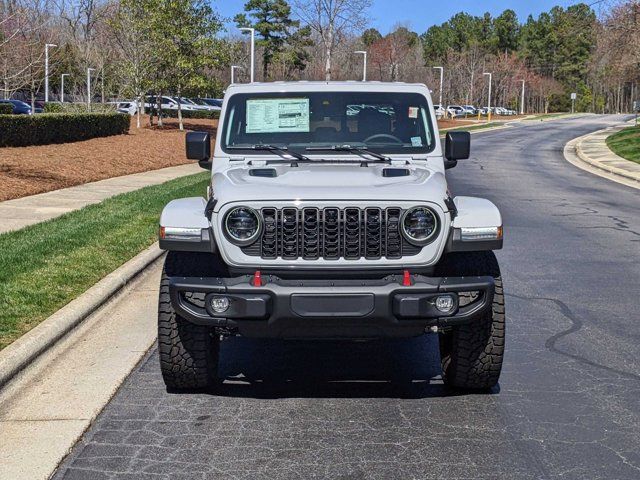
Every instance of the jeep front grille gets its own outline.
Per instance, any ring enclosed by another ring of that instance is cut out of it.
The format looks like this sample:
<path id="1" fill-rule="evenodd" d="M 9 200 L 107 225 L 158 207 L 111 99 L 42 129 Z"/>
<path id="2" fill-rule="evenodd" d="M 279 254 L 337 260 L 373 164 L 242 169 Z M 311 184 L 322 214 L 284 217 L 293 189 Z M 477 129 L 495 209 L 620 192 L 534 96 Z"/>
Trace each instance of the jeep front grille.
<path id="1" fill-rule="evenodd" d="M 341 208 L 334 207 L 320 208 L 276 208 L 269 207 L 261 209 L 264 226 L 260 240 L 251 246 L 242 247 L 242 251 L 247 255 L 270 259 L 280 258 L 290 260 L 298 259 L 311 260 L 319 259 L 332 260 L 344 259 L 355 260 L 363 258 L 371 260 L 384 258 L 393 259 L 416 255 L 421 251 L 421 247 L 414 246 L 404 239 L 399 228 L 403 210 L 395 207 L 383 209 L 375 207 L 359 208 L 355 207 Z"/>

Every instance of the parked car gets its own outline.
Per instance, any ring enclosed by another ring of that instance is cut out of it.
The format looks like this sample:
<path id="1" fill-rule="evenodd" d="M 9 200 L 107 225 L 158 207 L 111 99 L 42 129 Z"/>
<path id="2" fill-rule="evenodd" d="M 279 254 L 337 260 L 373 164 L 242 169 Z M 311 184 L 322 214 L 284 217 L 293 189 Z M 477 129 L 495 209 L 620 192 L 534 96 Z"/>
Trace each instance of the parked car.
<path id="1" fill-rule="evenodd" d="M 9 104 L 13 104 L 13 114 L 25 114 L 29 115 L 33 113 L 30 105 L 22 101 L 13 99 L 0 99 L 0 103 Z"/>
<path id="2" fill-rule="evenodd" d="M 302 339 L 337 338 L 357 340 L 391 337 L 412 338 L 428 333 L 438 334 L 434 355 L 440 355 L 444 383 L 451 388 L 486 391 L 497 384 L 503 360 L 505 317 L 503 283 L 494 251 L 502 247 L 503 224 L 499 209 L 489 200 L 467 196 L 450 197 L 445 172 L 470 156 L 470 132 L 448 132 L 441 142 L 428 87 L 416 84 L 357 82 L 279 82 L 230 85 L 226 90 L 224 119 L 213 146 L 210 132 L 187 132 L 186 156 L 208 170 L 212 181 L 205 197 L 178 198 L 165 205 L 160 218 L 159 245 L 168 252 L 160 282 L 158 317 L 159 367 L 168 390 L 216 389 L 221 383 L 217 373 L 221 341 L 227 337 Z M 349 105 L 361 105 L 357 115 L 348 115 Z M 423 363 L 432 356 L 420 350 Z M 233 364 L 233 355 L 224 358 Z"/>
<path id="3" fill-rule="evenodd" d="M 469 115 L 475 115 L 478 113 L 478 109 L 476 109 L 476 107 L 472 105 L 463 105 L 463 108 L 466 114 Z"/>
<path id="4" fill-rule="evenodd" d="M 437 117 L 440 118 L 446 115 L 446 111 L 442 105 L 436 104 L 438 105 L 434 105 L 434 110 Z"/>
<path id="5" fill-rule="evenodd" d="M 211 106 L 216 107 L 220 110 L 222 108 L 223 100 L 221 99 L 205 98 L 201 98 L 198 100 L 200 100 Z"/>
<path id="6" fill-rule="evenodd" d="M 120 102 L 109 102 L 114 104 L 117 112 L 122 113 L 128 114 L 132 116 L 137 113 L 137 107 L 138 103 L 135 101 L 122 101 Z"/>
<path id="7" fill-rule="evenodd" d="M 199 110 L 199 108 L 191 102 L 180 101 L 175 97 L 165 96 L 160 97 L 161 101 L 161 105 L 162 109 L 169 110 L 178 110 L 178 106 L 181 105 L 181 110 L 186 111 L 192 111 Z M 150 96 L 146 98 L 145 107 L 148 108 L 157 108 L 157 96 Z"/>
<path id="8" fill-rule="evenodd" d="M 202 102 L 195 98 L 188 98 L 182 97 L 181 99 L 183 102 L 194 106 L 196 109 L 206 111 L 219 111 L 220 109 L 212 106 L 204 102 Z"/>
<path id="9" fill-rule="evenodd" d="M 451 105 L 447 107 L 447 114 L 451 117 L 457 117 L 464 116 L 465 112 L 464 108 L 458 105 Z"/>

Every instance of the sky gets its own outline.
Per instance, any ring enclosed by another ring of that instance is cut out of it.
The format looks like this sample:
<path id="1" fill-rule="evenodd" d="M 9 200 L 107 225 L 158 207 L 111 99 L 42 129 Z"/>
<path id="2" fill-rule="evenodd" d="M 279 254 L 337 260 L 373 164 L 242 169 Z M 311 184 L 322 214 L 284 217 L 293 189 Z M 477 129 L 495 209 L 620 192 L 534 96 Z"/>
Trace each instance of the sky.
<path id="1" fill-rule="evenodd" d="M 510 8 L 516 12 L 520 20 L 524 22 L 529 14 L 536 16 L 540 13 L 548 10 L 557 5 L 566 7 L 579 2 L 575 0 L 514 0 L 510 1 L 488 0 L 374 0 L 370 13 L 372 18 L 371 25 L 385 34 L 392 30 L 393 26 L 399 24 L 407 25 L 416 32 L 421 33 L 425 32 L 430 26 L 443 23 L 457 12 L 464 11 L 473 15 L 481 15 L 487 11 L 494 15 L 498 15 L 504 10 Z M 212 0 L 212 4 L 223 17 L 230 18 L 242 11 L 246 0 Z M 232 27 L 233 23 L 227 25 Z"/>

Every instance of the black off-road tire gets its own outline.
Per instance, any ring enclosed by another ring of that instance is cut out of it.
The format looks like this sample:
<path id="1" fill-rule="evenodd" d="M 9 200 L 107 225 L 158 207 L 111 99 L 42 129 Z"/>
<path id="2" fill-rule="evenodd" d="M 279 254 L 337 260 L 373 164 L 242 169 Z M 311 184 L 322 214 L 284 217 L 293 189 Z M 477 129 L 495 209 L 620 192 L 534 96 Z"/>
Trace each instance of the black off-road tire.
<path id="1" fill-rule="evenodd" d="M 493 276 L 495 283 L 495 292 L 491 309 L 471 323 L 455 327 L 449 331 L 440 334 L 440 352 L 444 383 L 448 386 L 463 390 L 489 390 L 498 383 L 503 361 L 505 342 L 505 310 L 503 286 L 498 263 L 493 251 L 481 252 L 455 253 L 446 256 L 437 268 L 438 276 Z"/>
<path id="2" fill-rule="evenodd" d="M 187 272 L 191 263 L 198 260 L 182 253 L 178 257 L 174 252 L 170 252 L 166 258 L 161 281 L 159 299 L 158 322 L 158 346 L 161 371 L 167 389 L 171 391 L 188 390 L 198 390 L 210 388 L 216 385 L 220 340 L 212 328 L 193 324 L 177 315 L 172 306 L 169 293 L 169 276 L 166 271 L 176 270 L 176 263 L 180 263 L 180 268 Z"/>

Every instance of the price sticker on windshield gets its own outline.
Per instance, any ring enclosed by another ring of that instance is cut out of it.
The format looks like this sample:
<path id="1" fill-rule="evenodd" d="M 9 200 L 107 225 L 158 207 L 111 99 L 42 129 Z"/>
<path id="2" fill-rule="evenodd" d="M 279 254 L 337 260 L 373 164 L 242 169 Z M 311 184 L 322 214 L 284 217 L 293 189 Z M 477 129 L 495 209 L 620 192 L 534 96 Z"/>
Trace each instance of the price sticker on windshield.
<path id="1" fill-rule="evenodd" d="M 408 112 L 408 117 L 411 118 L 418 118 L 419 107 L 409 107 Z"/>

